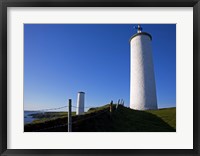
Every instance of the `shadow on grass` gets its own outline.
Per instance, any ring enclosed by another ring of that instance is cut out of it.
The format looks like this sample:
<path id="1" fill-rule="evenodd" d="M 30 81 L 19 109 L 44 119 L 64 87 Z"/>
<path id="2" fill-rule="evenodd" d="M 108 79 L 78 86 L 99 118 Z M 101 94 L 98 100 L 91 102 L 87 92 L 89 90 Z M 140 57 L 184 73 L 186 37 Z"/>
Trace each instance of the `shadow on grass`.
<path id="1" fill-rule="evenodd" d="M 87 120 L 73 125 L 73 131 L 78 132 L 175 132 L 176 130 L 171 126 L 159 117 L 155 115 L 148 112 L 142 111 L 133 110 L 122 106 L 119 106 L 117 110 L 113 111 L 113 112 L 110 116 L 110 112 L 108 112 L 94 118 L 91 118 Z"/>

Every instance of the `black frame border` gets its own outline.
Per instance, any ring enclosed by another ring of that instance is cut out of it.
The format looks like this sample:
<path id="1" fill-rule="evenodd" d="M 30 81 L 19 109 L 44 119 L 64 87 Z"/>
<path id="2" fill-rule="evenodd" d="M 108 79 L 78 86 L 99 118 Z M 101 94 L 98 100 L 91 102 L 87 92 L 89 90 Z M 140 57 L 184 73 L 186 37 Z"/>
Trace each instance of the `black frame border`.
<path id="1" fill-rule="evenodd" d="M 199 133 L 200 129 L 200 116 L 199 98 L 198 96 L 200 87 L 199 82 L 200 72 L 199 73 L 200 62 L 200 0 L 0 0 L 0 76 L 0 131 L 0 152 L 1 156 L 19 156 L 24 155 L 31 156 L 38 155 L 36 156 L 49 155 L 53 156 L 76 155 L 106 155 L 104 156 L 113 155 L 139 155 L 143 156 L 152 155 L 160 155 L 171 156 L 175 155 L 194 156 L 200 155 L 200 137 Z M 64 149 L 60 150 L 56 149 L 7 149 L 7 8 L 10 7 L 193 7 L 193 145 L 194 145 L 193 149 L 127 149 L 129 150 L 121 149 Z"/>

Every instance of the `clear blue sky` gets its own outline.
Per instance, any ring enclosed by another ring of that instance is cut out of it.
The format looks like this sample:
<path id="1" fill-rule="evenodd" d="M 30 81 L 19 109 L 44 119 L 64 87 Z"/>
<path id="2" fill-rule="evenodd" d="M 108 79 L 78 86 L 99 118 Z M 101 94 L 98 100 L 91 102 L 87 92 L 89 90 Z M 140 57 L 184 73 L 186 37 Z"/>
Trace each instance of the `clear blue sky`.
<path id="1" fill-rule="evenodd" d="M 72 98 L 72 104 L 76 106 L 77 92 L 81 91 L 85 91 L 85 106 L 100 106 L 109 103 L 112 99 L 115 103 L 119 99 L 124 99 L 126 106 L 129 106 L 130 94 L 130 51 L 129 38 L 137 32 L 133 27 L 137 25 L 131 24 L 25 24 L 24 27 L 24 110 L 30 110 L 52 108 L 67 105 L 68 99 Z M 176 106 L 176 24 L 142 24 L 143 31 L 151 34 L 153 38 L 152 42 L 153 50 L 153 55 L 156 83 L 158 106 L 159 108 Z"/>

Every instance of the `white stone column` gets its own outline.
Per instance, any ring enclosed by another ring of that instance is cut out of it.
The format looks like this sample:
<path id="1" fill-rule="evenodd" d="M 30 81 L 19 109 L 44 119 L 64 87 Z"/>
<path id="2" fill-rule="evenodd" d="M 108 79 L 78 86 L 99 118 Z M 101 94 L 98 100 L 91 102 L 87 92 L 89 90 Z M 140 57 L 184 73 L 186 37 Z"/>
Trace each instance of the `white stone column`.
<path id="1" fill-rule="evenodd" d="M 80 115 L 84 113 L 84 107 L 85 93 L 83 92 L 78 92 L 77 101 L 76 115 Z"/>
<path id="2" fill-rule="evenodd" d="M 130 72 L 130 77 L 131 75 L 130 82 L 130 108 L 138 110 L 140 110 L 157 109 L 157 103 L 156 86 L 154 72 L 154 68 L 152 54 L 152 38 L 150 34 L 143 32 L 139 32 L 132 36 L 130 40 L 131 59 Z"/>

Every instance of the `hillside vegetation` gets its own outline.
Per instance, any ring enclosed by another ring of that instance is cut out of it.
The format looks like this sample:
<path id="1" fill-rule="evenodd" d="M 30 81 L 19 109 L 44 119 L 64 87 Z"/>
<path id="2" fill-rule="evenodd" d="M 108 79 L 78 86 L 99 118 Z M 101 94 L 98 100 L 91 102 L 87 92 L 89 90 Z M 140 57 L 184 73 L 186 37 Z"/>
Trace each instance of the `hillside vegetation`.
<path id="1" fill-rule="evenodd" d="M 76 116 L 73 112 L 72 119 L 72 131 L 75 132 L 176 132 L 176 108 L 168 108 L 156 110 L 141 111 L 135 110 L 119 105 L 116 110 L 116 105 L 113 105 L 113 110 L 111 114 L 109 110 L 109 104 L 101 107 L 96 108 L 92 108 L 83 115 Z M 41 114 L 35 114 L 39 119 L 34 121 L 30 124 L 26 124 L 24 128 L 24 132 L 33 132 L 31 131 L 40 132 L 64 132 L 68 131 L 67 122 L 68 121 L 66 112 L 49 112 Z M 53 119 L 48 117 L 53 116 Z"/>

